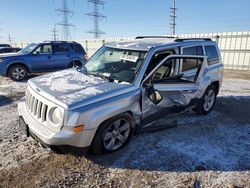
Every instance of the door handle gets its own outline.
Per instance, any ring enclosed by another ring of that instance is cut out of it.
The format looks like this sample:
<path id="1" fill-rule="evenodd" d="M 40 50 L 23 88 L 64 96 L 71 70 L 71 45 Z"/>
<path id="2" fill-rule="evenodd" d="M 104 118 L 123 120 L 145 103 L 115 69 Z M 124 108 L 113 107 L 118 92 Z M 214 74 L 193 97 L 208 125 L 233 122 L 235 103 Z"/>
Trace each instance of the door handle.
<path id="1" fill-rule="evenodd" d="M 67 55 L 67 57 L 70 57 L 72 55 Z"/>
<path id="2" fill-rule="evenodd" d="M 48 56 L 48 59 L 51 59 L 52 57 L 53 56 Z"/>

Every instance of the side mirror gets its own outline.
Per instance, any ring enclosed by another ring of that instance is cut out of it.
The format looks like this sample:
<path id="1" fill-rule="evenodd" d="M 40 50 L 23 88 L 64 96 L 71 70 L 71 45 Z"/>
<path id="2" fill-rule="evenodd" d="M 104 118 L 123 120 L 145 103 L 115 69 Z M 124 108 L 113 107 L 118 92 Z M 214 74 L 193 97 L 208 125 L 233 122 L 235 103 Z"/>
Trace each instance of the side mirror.
<path id="1" fill-rule="evenodd" d="M 153 85 L 149 85 L 151 86 L 146 87 L 146 93 L 149 99 L 156 105 L 160 103 L 162 99 L 162 97 L 159 91 L 154 89 Z"/>

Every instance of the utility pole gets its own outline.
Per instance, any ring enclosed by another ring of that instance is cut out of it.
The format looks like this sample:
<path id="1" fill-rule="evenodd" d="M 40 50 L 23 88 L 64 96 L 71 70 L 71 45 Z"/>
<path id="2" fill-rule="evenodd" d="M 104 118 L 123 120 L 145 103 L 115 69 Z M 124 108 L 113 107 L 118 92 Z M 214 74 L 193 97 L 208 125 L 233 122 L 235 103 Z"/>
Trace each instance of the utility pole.
<path id="1" fill-rule="evenodd" d="M 56 25 L 52 31 L 51 30 L 52 34 L 52 39 L 53 41 L 57 41 L 57 39 L 58 33 L 57 35 L 58 31 L 56 29 Z"/>
<path id="2" fill-rule="evenodd" d="M 70 27 L 71 27 L 75 26 L 69 22 L 69 18 L 73 16 L 74 12 L 69 9 L 68 6 L 68 0 L 62 0 L 62 7 L 59 9 L 54 10 L 57 12 L 58 12 L 59 15 L 62 16 L 62 22 L 56 24 L 56 25 L 60 25 L 62 28 L 62 35 L 64 40 L 69 40 L 71 37 L 70 31 Z"/>
<path id="3" fill-rule="evenodd" d="M 170 9 L 170 14 L 171 24 L 170 22 L 171 30 L 171 34 L 174 35 L 176 34 L 176 24 L 177 26 L 176 21 L 176 17 L 177 19 L 176 12 L 177 8 L 176 7 L 176 2 L 177 1 L 173 0 L 173 4 L 171 8 Z"/>
<path id="4" fill-rule="evenodd" d="M 10 33 L 8 36 L 8 41 L 10 45 L 12 43 L 12 39 Z"/>
<path id="5" fill-rule="evenodd" d="M 105 2 L 101 0 L 88 0 L 88 2 L 93 4 L 94 5 L 94 9 L 93 12 L 90 12 L 87 14 L 86 15 L 93 19 L 94 19 L 94 29 L 87 32 L 90 33 L 94 34 L 94 38 L 99 38 L 101 34 L 105 34 L 106 33 L 100 30 L 100 26 L 99 26 L 101 21 L 104 19 L 106 19 L 106 16 L 105 16 L 99 12 L 99 5 L 104 6 Z"/>

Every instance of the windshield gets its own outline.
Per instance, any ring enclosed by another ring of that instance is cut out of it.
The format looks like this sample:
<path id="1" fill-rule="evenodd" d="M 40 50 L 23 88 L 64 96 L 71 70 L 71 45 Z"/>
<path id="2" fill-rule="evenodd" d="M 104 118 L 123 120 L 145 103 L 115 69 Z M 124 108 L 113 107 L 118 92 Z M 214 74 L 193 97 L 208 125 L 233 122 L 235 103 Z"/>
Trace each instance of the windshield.
<path id="1" fill-rule="evenodd" d="M 31 44 L 29 45 L 21 50 L 22 51 L 17 52 L 20 54 L 28 54 L 34 50 L 38 45 L 36 44 Z"/>
<path id="2" fill-rule="evenodd" d="M 135 79 L 144 60 L 147 52 L 145 51 L 140 51 L 121 49 L 113 48 L 104 46 L 93 56 L 89 59 L 85 66 L 87 73 L 92 74 L 100 74 L 105 76 L 113 80 L 117 80 L 120 82 L 128 82 L 132 83 Z"/>

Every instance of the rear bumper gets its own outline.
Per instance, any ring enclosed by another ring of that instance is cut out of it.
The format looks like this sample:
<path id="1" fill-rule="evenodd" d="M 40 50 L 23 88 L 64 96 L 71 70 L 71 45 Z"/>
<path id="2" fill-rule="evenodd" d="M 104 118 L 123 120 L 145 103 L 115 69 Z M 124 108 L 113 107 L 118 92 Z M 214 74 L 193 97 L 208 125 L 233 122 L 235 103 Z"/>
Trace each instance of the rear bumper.
<path id="1" fill-rule="evenodd" d="M 60 147 L 71 147 L 82 148 L 86 148 L 90 146 L 95 133 L 95 130 L 84 130 L 83 132 L 79 133 L 75 133 L 72 128 L 73 127 L 64 126 L 60 131 L 56 132 L 54 132 L 40 124 L 27 110 L 26 107 L 24 100 L 23 100 L 18 103 L 18 110 L 19 116 L 23 118 L 24 121 L 27 125 L 29 134 L 44 146 L 53 147 L 55 146 Z"/>

